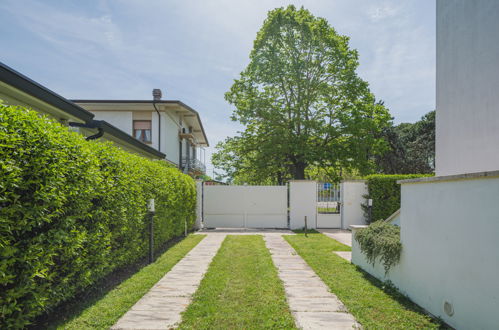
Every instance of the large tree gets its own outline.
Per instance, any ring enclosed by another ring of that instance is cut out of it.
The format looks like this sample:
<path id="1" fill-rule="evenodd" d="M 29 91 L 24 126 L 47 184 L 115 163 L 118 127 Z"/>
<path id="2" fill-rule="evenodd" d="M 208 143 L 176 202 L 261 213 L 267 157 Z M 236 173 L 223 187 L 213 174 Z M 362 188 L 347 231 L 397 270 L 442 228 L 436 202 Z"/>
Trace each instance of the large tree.
<path id="1" fill-rule="evenodd" d="M 379 132 L 390 122 L 389 113 L 382 103 L 376 101 L 366 82 L 359 78 L 356 72 L 358 64 L 358 53 L 348 47 L 348 37 L 340 35 L 322 18 L 316 18 L 307 10 L 290 7 L 271 10 L 255 40 L 249 64 L 225 95 L 228 102 L 235 106 L 232 119 L 243 124 L 246 128 L 238 137 L 230 138 L 217 146 L 218 151 L 213 158 L 214 165 L 222 168 L 234 177 L 249 177 L 261 182 L 268 180 L 277 182 L 291 178 L 304 180 L 307 167 L 312 166 L 354 169 L 365 173 L 372 168 L 374 156 L 384 149 L 384 141 Z"/>
<path id="2" fill-rule="evenodd" d="M 431 173 L 434 173 L 435 161 L 435 111 L 431 111 L 425 115 L 417 123 L 402 123 L 396 126 L 389 127 L 384 130 L 382 134 L 388 143 L 390 147 L 388 151 L 381 155 L 376 155 L 376 162 L 379 172 L 389 174 Z"/>

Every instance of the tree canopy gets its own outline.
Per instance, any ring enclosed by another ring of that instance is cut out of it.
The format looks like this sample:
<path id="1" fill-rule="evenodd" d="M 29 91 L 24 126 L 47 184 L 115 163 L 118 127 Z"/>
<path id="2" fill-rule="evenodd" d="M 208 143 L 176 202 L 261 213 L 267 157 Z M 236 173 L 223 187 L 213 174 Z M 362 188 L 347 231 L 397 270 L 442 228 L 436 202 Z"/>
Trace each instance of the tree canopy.
<path id="1" fill-rule="evenodd" d="M 390 148 L 387 152 L 376 156 L 376 161 L 378 172 L 388 174 L 409 174 L 414 173 L 429 174 L 434 172 L 435 164 L 435 111 L 431 111 L 422 117 L 421 120 L 415 123 L 402 123 L 396 126 L 387 127 L 382 134 L 384 138 L 388 143 Z"/>
<path id="2" fill-rule="evenodd" d="M 304 179 L 308 168 L 313 167 L 341 169 L 366 173 L 374 168 L 374 157 L 384 151 L 387 146 L 381 133 L 389 124 L 391 117 L 382 102 L 377 102 L 366 83 L 355 73 L 359 63 L 357 51 L 349 48 L 348 37 L 340 35 L 322 18 L 314 17 L 307 9 L 290 6 L 270 11 L 254 42 L 254 47 L 250 54 L 250 62 L 226 94 L 226 100 L 235 107 L 232 119 L 246 126 L 239 136 L 228 138 L 217 146 L 217 152 L 213 155 L 212 162 L 216 167 L 224 170 L 227 176 L 240 183 L 280 183 L 289 179 Z M 342 171 L 334 170 L 332 175 L 336 175 Z"/>

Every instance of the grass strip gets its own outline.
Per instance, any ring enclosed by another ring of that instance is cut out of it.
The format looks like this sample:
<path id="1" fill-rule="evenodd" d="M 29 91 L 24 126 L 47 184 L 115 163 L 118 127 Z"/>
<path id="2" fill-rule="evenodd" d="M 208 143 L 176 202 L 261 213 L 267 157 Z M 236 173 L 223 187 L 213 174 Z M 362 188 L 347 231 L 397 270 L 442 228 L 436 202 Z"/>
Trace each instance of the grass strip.
<path id="1" fill-rule="evenodd" d="M 295 325 L 286 300 L 283 285 L 279 278 L 269 252 L 261 236 L 253 235 L 228 236 L 224 241 L 218 253 L 214 258 L 194 297 L 193 302 L 183 314 L 183 321 L 180 325 L 180 329 L 291 329 L 296 329 Z"/>
<path id="2" fill-rule="evenodd" d="M 439 328 L 441 323 L 425 314 L 423 310 L 393 288 L 384 284 L 364 271 L 333 253 L 333 251 L 345 251 L 344 245 L 320 233 L 311 233 L 306 238 L 303 234 L 283 236 L 333 292 L 342 301 L 349 311 L 362 325 L 366 329 L 392 329 Z"/>
<path id="3" fill-rule="evenodd" d="M 142 268 L 137 272 L 101 297 L 87 301 L 83 301 L 75 309 L 77 312 L 67 319 L 60 320 L 57 324 L 50 325 L 46 328 L 69 329 L 108 329 L 138 301 L 157 282 L 194 247 L 207 235 L 192 235 L 192 234 L 171 247 L 159 257 L 151 264 Z"/>

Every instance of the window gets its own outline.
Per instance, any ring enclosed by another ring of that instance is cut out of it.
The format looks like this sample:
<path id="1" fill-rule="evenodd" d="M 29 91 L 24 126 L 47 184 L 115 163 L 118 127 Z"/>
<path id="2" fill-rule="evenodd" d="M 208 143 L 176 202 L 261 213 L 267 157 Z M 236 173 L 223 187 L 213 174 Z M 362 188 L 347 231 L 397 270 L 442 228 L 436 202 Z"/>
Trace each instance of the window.
<path id="1" fill-rule="evenodd" d="M 151 121 L 149 120 L 137 120 L 133 121 L 133 134 L 135 138 L 145 143 L 151 143 Z"/>

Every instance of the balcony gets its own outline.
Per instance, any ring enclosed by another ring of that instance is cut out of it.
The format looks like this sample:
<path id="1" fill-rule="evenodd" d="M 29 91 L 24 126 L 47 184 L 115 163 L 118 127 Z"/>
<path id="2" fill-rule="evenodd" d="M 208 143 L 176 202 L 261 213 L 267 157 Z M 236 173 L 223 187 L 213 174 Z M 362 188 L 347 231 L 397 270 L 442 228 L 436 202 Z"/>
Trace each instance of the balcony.
<path id="1" fill-rule="evenodd" d="M 200 174 L 205 174 L 206 170 L 206 168 L 204 164 L 200 161 L 198 159 L 194 159 L 183 157 L 181 166 L 182 168 L 185 172 L 199 175 Z"/>

